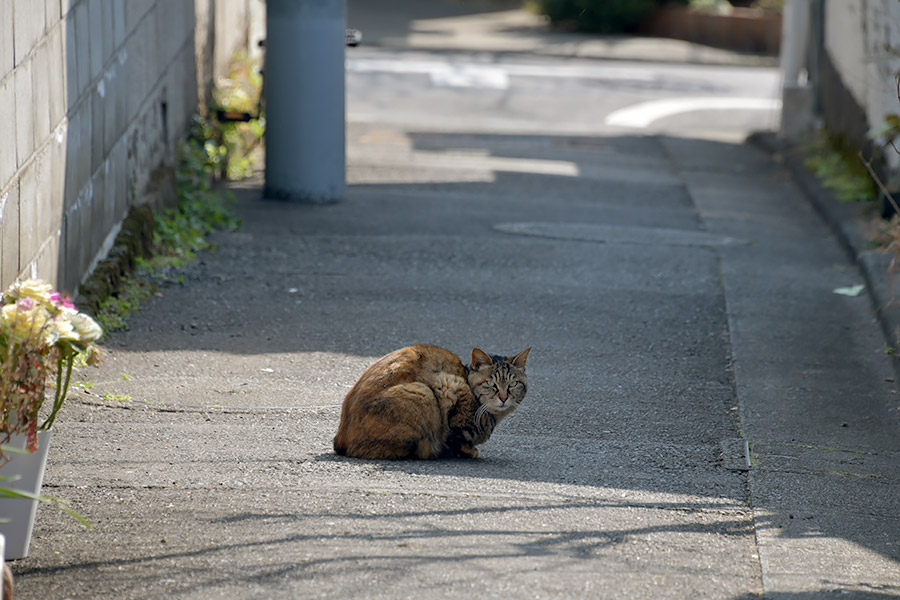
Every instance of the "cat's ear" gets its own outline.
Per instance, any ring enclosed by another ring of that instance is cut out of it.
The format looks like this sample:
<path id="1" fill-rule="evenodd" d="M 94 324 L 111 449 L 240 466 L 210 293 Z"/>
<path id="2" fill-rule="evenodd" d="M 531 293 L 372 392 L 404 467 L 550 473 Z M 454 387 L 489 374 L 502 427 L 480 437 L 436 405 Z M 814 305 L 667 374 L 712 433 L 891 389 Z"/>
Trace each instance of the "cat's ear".
<path id="1" fill-rule="evenodd" d="M 493 364 L 493 361 L 490 356 L 479 348 L 474 348 L 472 352 L 471 365 L 472 369 L 477 371 L 484 366 Z"/>
<path id="2" fill-rule="evenodd" d="M 529 348 L 521 352 L 511 359 L 510 362 L 517 367 L 524 370 L 526 366 L 527 357 L 532 347 Z"/>

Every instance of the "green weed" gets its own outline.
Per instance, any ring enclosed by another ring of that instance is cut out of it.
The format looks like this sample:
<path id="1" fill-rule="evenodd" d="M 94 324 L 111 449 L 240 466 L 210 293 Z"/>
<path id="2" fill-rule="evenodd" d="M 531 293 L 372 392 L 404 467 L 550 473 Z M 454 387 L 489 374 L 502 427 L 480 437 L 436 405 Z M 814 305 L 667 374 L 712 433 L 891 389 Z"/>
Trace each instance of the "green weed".
<path id="1" fill-rule="evenodd" d="M 139 277 L 123 277 L 120 287 L 116 296 L 109 296 L 100 302 L 98 313 L 95 317 L 105 333 L 127 329 L 127 317 L 136 311 L 151 298 L 156 289 L 152 282 Z"/>
<path id="2" fill-rule="evenodd" d="M 220 83 L 214 94 L 216 106 L 227 113 L 246 113 L 251 119 L 247 122 L 224 121 L 218 124 L 216 135 L 209 137 L 205 148 L 210 158 L 217 163 L 218 172 L 224 173 L 228 180 L 238 180 L 250 177 L 259 156 L 257 151 L 260 147 L 265 129 L 265 116 L 261 109 L 262 74 L 258 63 L 243 53 L 236 53 L 232 59 L 231 68 L 228 78 Z"/>
<path id="3" fill-rule="evenodd" d="M 874 201 L 877 197 L 874 183 L 856 154 L 845 148 L 846 144 L 839 139 L 824 134 L 819 136 L 805 148 L 807 157 L 804 163 L 805 167 L 816 175 L 824 186 L 832 190 L 839 201 L 849 203 Z"/>
<path id="4" fill-rule="evenodd" d="M 124 278 L 116 295 L 105 298 L 100 304 L 96 318 L 106 333 L 127 329 L 127 318 L 145 304 L 158 290 L 160 284 L 184 284 L 184 274 L 181 270 L 196 259 L 197 253 L 214 249 L 214 244 L 208 239 L 213 232 L 221 230 L 233 231 L 241 227 L 241 221 L 234 214 L 235 197 L 230 193 L 224 193 L 212 187 L 212 177 L 215 165 L 205 150 L 205 136 L 211 135 L 210 124 L 196 117 L 190 137 L 179 149 L 179 165 L 176 171 L 176 180 L 179 202 L 177 207 L 155 214 L 152 256 L 136 259 L 136 273 Z"/>

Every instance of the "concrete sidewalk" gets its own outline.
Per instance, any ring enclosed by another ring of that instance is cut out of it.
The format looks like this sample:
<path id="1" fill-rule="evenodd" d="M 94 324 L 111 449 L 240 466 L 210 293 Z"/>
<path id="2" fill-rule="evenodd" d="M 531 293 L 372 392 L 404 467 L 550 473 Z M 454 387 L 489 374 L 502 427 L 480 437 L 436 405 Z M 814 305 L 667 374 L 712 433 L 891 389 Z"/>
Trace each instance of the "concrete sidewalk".
<path id="1" fill-rule="evenodd" d="M 13 564 L 22 597 L 61 598 L 361 597 L 374 598 L 492 596 L 524 598 L 643 597 L 817 597 L 839 591 L 849 597 L 891 597 L 898 594 L 899 456 L 895 374 L 866 298 L 835 295 L 832 289 L 858 281 L 859 275 L 780 166 L 754 147 L 670 138 L 552 139 L 416 133 L 354 125 L 350 147 L 368 150 L 351 166 L 349 199 L 332 207 L 304 207 L 263 202 L 257 183 L 239 187 L 244 230 L 219 236 L 220 249 L 191 270 L 184 287 L 169 288 L 108 343 L 108 358 L 99 372 L 89 372 L 92 393 L 70 404 L 54 438 L 45 491 L 67 498 L 96 525 L 90 532 L 52 509 L 40 508 L 31 557 Z M 368 462 L 336 458 L 330 448 L 342 396 L 366 366 L 384 351 L 417 341 L 433 342 L 464 355 L 473 344 L 508 353 L 532 344 L 529 398 L 482 449 L 478 461 Z M 602 179 L 486 172 L 478 167 L 417 167 L 416 155 L 443 148 L 450 160 L 475 146 L 497 156 L 572 159 Z"/>
<path id="2" fill-rule="evenodd" d="M 845 297 L 832 290 L 861 282 L 861 275 L 780 162 L 753 145 L 659 136 L 587 137 L 441 132 L 361 122 L 348 129 L 348 199 L 330 207 L 263 202 L 259 179 L 234 186 L 245 227 L 216 237 L 220 247 L 189 270 L 183 287 L 169 287 L 107 343 L 107 358 L 100 370 L 80 373 L 93 385 L 64 409 L 53 442 L 44 491 L 67 499 L 96 526 L 90 532 L 52 508 L 40 507 L 30 558 L 14 562 L 19 598 L 675 598 L 887 598 L 900 596 L 900 422 L 896 374 L 867 296 Z M 505 354 L 529 347 L 529 396 L 473 461 L 358 461 L 335 456 L 330 447 L 343 395 L 375 357 L 415 341 L 439 344 L 463 356 L 474 346 Z M 571 165 L 550 173 L 528 165 Z"/>

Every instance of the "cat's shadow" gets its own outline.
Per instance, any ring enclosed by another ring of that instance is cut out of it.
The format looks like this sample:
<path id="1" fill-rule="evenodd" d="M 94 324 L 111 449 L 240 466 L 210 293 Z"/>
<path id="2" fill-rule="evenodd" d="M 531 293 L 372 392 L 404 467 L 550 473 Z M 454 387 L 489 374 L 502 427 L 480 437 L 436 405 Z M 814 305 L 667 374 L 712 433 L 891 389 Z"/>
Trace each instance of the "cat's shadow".
<path id="1" fill-rule="evenodd" d="M 444 476 L 453 475 L 497 478 L 500 472 L 508 472 L 516 468 L 517 461 L 500 456 L 483 455 L 476 459 L 456 458 L 447 458 L 424 460 L 401 460 L 363 459 L 341 456 L 331 451 L 314 456 L 314 461 L 325 463 L 336 463 L 370 469 L 374 468 L 380 471 L 388 471 L 413 475 L 440 475 Z"/>

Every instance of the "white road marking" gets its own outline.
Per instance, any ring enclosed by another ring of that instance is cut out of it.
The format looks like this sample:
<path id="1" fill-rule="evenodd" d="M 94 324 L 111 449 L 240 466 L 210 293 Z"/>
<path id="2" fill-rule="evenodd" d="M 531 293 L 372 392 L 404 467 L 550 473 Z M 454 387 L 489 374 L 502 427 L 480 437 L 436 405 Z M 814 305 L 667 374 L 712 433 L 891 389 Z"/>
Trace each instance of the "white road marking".
<path id="1" fill-rule="evenodd" d="M 347 155 L 357 165 L 391 165 L 398 164 L 417 168 L 461 170 L 492 172 L 505 172 L 577 177 L 582 173 L 577 163 L 561 160 L 506 157 L 490 155 L 485 153 L 466 153 L 423 151 L 411 152 L 373 154 L 367 151 L 361 152 L 351 152 Z"/>
<path id="2" fill-rule="evenodd" d="M 374 72 L 402 74 L 420 74 L 429 76 L 433 85 L 440 87 L 462 87 L 504 89 L 508 88 L 508 76 L 503 69 L 489 65 L 470 64 L 450 62 L 411 60 L 353 59 L 346 60 L 346 71 L 351 72 L 370 73 Z"/>
<path id="3" fill-rule="evenodd" d="M 435 154 L 424 162 L 432 167 L 463 168 L 481 170 L 489 170 L 499 172 L 508 172 L 576 177 L 581 173 L 577 164 L 569 161 L 541 159 L 516 158 L 497 156 L 469 156 L 446 154 Z M 419 161 L 420 155 L 415 155 L 413 163 L 416 165 Z"/>
<path id="4" fill-rule="evenodd" d="M 432 84 L 437 87 L 458 87 L 477 88 L 498 89 L 503 90 L 509 88 L 509 80 L 506 72 L 502 69 L 488 66 L 476 65 L 464 65 L 451 63 L 442 65 L 442 68 L 436 69 L 429 73 Z"/>
<path id="5" fill-rule="evenodd" d="M 645 128 L 657 120 L 670 116 L 687 112 L 707 110 L 781 110 L 781 101 L 777 99 L 744 97 L 694 97 L 692 98 L 674 98 L 644 102 L 611 112 L 604 120 L 607 125 L 635 128 Z"/>
<path id="6" fill-rule="evenodd" d="M 652 82 L 659 78 L 652 70 L 620 67 L 495 64 L 489 64 L 419 60 L 361 59 L 347 59 L 345 65 L 347 72 L 369 73 L 421 74 L 429 76 L 433 85 L 441 87 L 462 87 L 500 89 L 508 89 L 510 77 L 602 79 L 603 80 Z"/>

